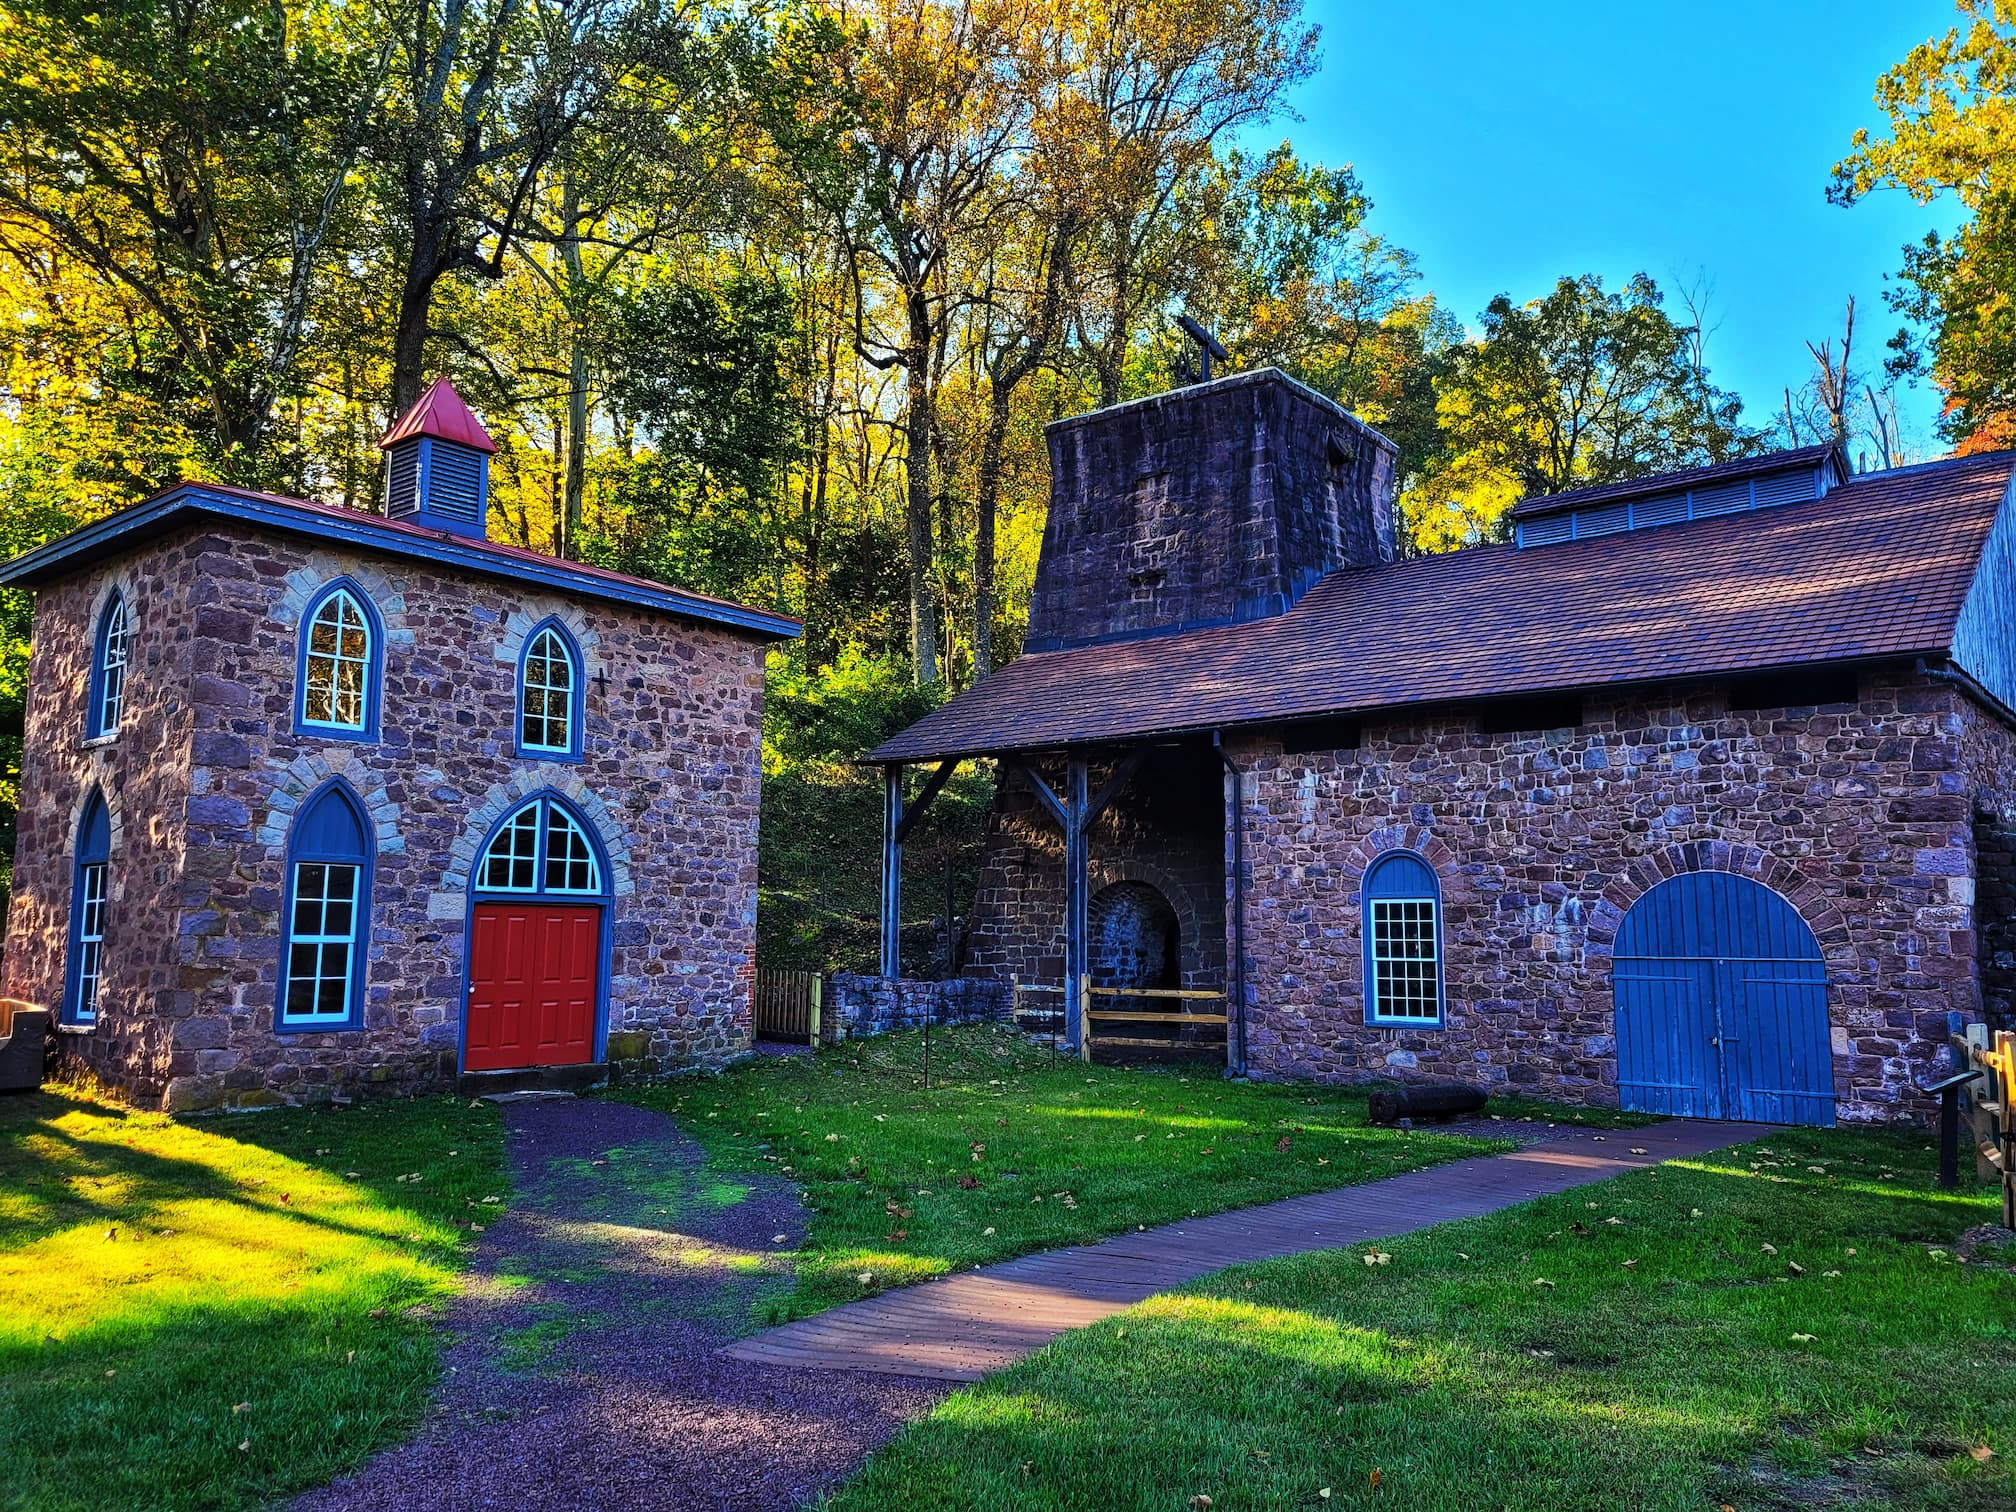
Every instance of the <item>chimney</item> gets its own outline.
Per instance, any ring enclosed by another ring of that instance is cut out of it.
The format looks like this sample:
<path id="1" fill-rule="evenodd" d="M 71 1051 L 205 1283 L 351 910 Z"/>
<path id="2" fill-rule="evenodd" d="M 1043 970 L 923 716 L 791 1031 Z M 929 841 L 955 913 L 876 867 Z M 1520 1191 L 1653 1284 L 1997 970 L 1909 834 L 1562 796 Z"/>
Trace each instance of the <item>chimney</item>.
<path id="1" fill-rule="evenodd" d="M 1332 569 L 1372 567 L 1394 559 L 1395 447 L 1386 438 L 1314 391 L 1271 368 L 1232 375 L 1051 423 L 1046 432 L 1052 471 L 1051 503 L 1035 580 L 1026 648 L 1039 651 L 1282 614 Z"/>
<path id="2" fill-rule="evenodd" d="M 487 536 L 488 462 L 495 445 L 446 377 L 437 378 L 378 443 L 386 455 L 386 515 L 422 526 L 481 539 Z"/>

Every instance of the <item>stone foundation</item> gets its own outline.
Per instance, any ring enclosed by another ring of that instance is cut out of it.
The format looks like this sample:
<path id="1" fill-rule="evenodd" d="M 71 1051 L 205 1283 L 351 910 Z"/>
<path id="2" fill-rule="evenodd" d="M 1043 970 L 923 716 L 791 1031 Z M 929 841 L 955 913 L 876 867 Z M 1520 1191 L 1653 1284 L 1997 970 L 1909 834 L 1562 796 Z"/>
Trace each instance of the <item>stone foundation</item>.
<path id="1" fill-rule="evenodd" d="M 1013 1006 L 1013 990 L 1007 983 L 968 978 L 935 981 L 837 973 L 828 978 L 821 1013 L 822 1037 L 829 1039 L 870 1035 L 923 1027 L 1009 1021 Z"/>

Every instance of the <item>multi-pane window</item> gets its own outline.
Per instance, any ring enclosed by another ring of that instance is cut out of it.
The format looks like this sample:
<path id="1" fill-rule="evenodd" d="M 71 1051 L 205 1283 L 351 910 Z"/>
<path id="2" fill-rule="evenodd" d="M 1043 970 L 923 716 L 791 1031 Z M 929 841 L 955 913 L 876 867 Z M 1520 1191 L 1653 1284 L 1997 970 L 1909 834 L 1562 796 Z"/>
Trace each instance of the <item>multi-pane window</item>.
<path id="1" fill-rule="evenodd" d="M 99 1012 L 105 965 L 104 946 L 110 910 L 109 880 L 110 816 L 101 794 L 94 789 L 85 800 L 77 829 L 72 882 L 69 968 L 63 1017 L 67 1023 L 80 1026 L 94 1025 Z"/>
<path id="2" fill-rule="evenodd" d="M 323 600 L 310 621 L 304 662 L 303 723 L 363 731 L 368 725 L 372 661 L 371 626 L 360 603 L 346 590 L 338 590 Z"/>
<path id="3" fill-rule="evenodd" d="M 80 865 L 77 878 L 78 896 L 77 974 L 73 1019 L 77 1024 L 92 1024 L 96 1020 L 107 906 L 107 865 L 102 861 Z"/>
<path id="4" fill-rule="evenodd" d="M 365 946 L 368 936 L 373 845 L 370 826 L 355 794 L 340 782 L 331 782 L 300 808 L 290 832 L 288 886 L 277 1023 L 283 1029 L 336 1029 L 357 1027 L 361 1022 Z"/>
<path id="5" fill-rule="evenodd" d="M 483 892 L 555 892 L 595 894 L 603 890 L 599 861 L 588 835 L 574 815 L 554 801 L 534 798 L 512 814 L 491 840 L 476 870 L 476 890 Z"/>
<path id="6" fill-rule="evenodd" d="M 558 630 L 549 625 L 535 636 L 526 649 L 521 677 L 520 745 L 528 750 L 568 753 L 574 750 L 574 714 L 577 671 L 570 647 Z"/>
<path id="7" fill-rule="evenodd" d="M 597 863 L 588 839 L 574 819 L 564 810 L 548 805 L 549 821 L 545 875 L 548 892 L 596 892 L 600 890 Z"/>
<path id="8" fill-rule="evenodd" d="M 355 863 L 301 862 L 295 868 L 284 1017 L 290 1022 L 348 1021 L 352 1011 L 351 995 L 357 946 L 362 867 Z"/>
<path id="9" fill-rule="evenodd" d="M 511 816 L 493 839 L 478 870 L 477 887 L 485 891 L 537 891 L 541 804 L 535 801 L 524 806 Z"/>
<path id="10" fill-rule="evenodd" d="M 129 652 L 129 619 L 123 598 L 115 596 L 107 609 L 101 625 L 94 681 L 95 689 L 90 725 L 90 735 L 99 736 L 115 733 L 121 723 Z"/>
<path id="11" fill-rule="evenodd" d="M 1395 852 L 1375 865 L 1365 879 L 1365 940 L 1367 1017 L 1374 1022 L 1433 1024 L 1442 1019 L 1439 894 L 1433 871 L 1418 856 Z"/>

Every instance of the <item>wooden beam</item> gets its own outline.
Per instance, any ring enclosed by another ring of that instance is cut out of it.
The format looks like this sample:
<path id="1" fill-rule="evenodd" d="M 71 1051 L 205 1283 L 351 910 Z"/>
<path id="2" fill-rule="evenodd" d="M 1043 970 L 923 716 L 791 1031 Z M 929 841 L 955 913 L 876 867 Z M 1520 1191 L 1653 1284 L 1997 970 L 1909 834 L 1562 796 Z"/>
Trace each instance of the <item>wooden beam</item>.
<path id="1" fill-rule="evenodd" d="M 1084 1037 L 1088 1029 L 1083 1012 L 1089 998 L 1089 838 L 1085 814 L 1088 803 L 1088 766 L 1081 756 L 1068 761 L 1066 799 L 1061 817 L 1066 841 L 1065 979 L 1067 1012 L 1067 1040 L 1087 1049 Z"/>
<path id="2" fill-rule="evenodd" d="M 1137 747 L 1122 757 L 1107 781 L 1088 805 L 1083 821 L 1088 826 L 1097 819 L 1133 778 L 1149 754 L 1147 748 Z"/>
<path id="3" fill-rule="evenodd" d="M 897 829 L 896 840 L 899 845 L 905 842 L 950 779 L 959 763 L 958 757 L 942 762 L 932 774 L 917 796 L 907 804 Z"/>
<path id="4" fill-rule="evenodd" d="M 880 969 L 882 977 L 892 979 L 901 975 L 900 934 L 902 831 L 904 812 L 901 764 L 884 767 L 885 801 L 885 819 L 882 861 L 880 938 Z"/>
<path id="5" fill-rule="evenodd" d="M 1033 767 L 1018 763 L 1010 768 L 1010 776 L 1023 780 L 1061 829 L 1069 832 L 1070 818 L 1065 805 Z"/>

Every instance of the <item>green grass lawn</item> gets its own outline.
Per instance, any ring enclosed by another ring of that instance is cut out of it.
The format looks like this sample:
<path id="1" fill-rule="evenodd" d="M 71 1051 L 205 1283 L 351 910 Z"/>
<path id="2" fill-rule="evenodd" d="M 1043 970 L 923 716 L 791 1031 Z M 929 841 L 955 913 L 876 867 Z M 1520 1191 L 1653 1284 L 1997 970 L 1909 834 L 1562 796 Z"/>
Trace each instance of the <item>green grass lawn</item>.
<path id="1" fill-rule="evenodd" d="M 1800 1130 L 1718 1156 L 1633 1174 L 1495 1215 L 1369 1246 L 1241 1267 L 1062 1339 L 1017 1367 L 956 1395 L 877 1455 L 834 1502 L 834 1512 L 887 1508 L 1140 1508 L 1289 1509 L 1348 1506 L 1436 1509 L 1776 1509 L 1833 1506 L 2008 1510 L 2016 1497 L 2016 1253 L 1955 1259 L 1959 1234 L 1998 1215 L 1986 1189 L 1939 1193 L 1924 1137 Z"/>
<path id="2" fill-rule="evenodd" d="M 131 1112 L 58 1091 L 0 1099 L 0 1508 L 75 1509 L 251 1506 L 326 1481 L 407 1432 L 422 1414 L 438 1369 L 433 1307 L 453 1283 L 472 1224 L 498 1212 L 507 1193 L 497 1112 L 452 1099 L 184 1121 Z"/>
<path id="3" fill-rule="evenodd" d="M 758 1059 L 716 1076 L 623 1091 L 623 1097 L 672 1114 L 701 1140 L 723 1173 L 768 1169 L 801 1185 L 811 1218 L 793 1289 L 761 1304 L 767 1321 L 778 1321 L 973 1265 L 1177 1219 L 1371 1179 L 1500 1147 L 1492 1141 L 1368 1127 L 1362 1092 L 1227 1082 L 1213 1070 L 1131 1070 L 1083 1065 L 997 1027 L 934 1032 L 931 1088 L 922 1085 L 922 1036 L 911 1032 L 855 1041 L 808 1056 Z"/>

